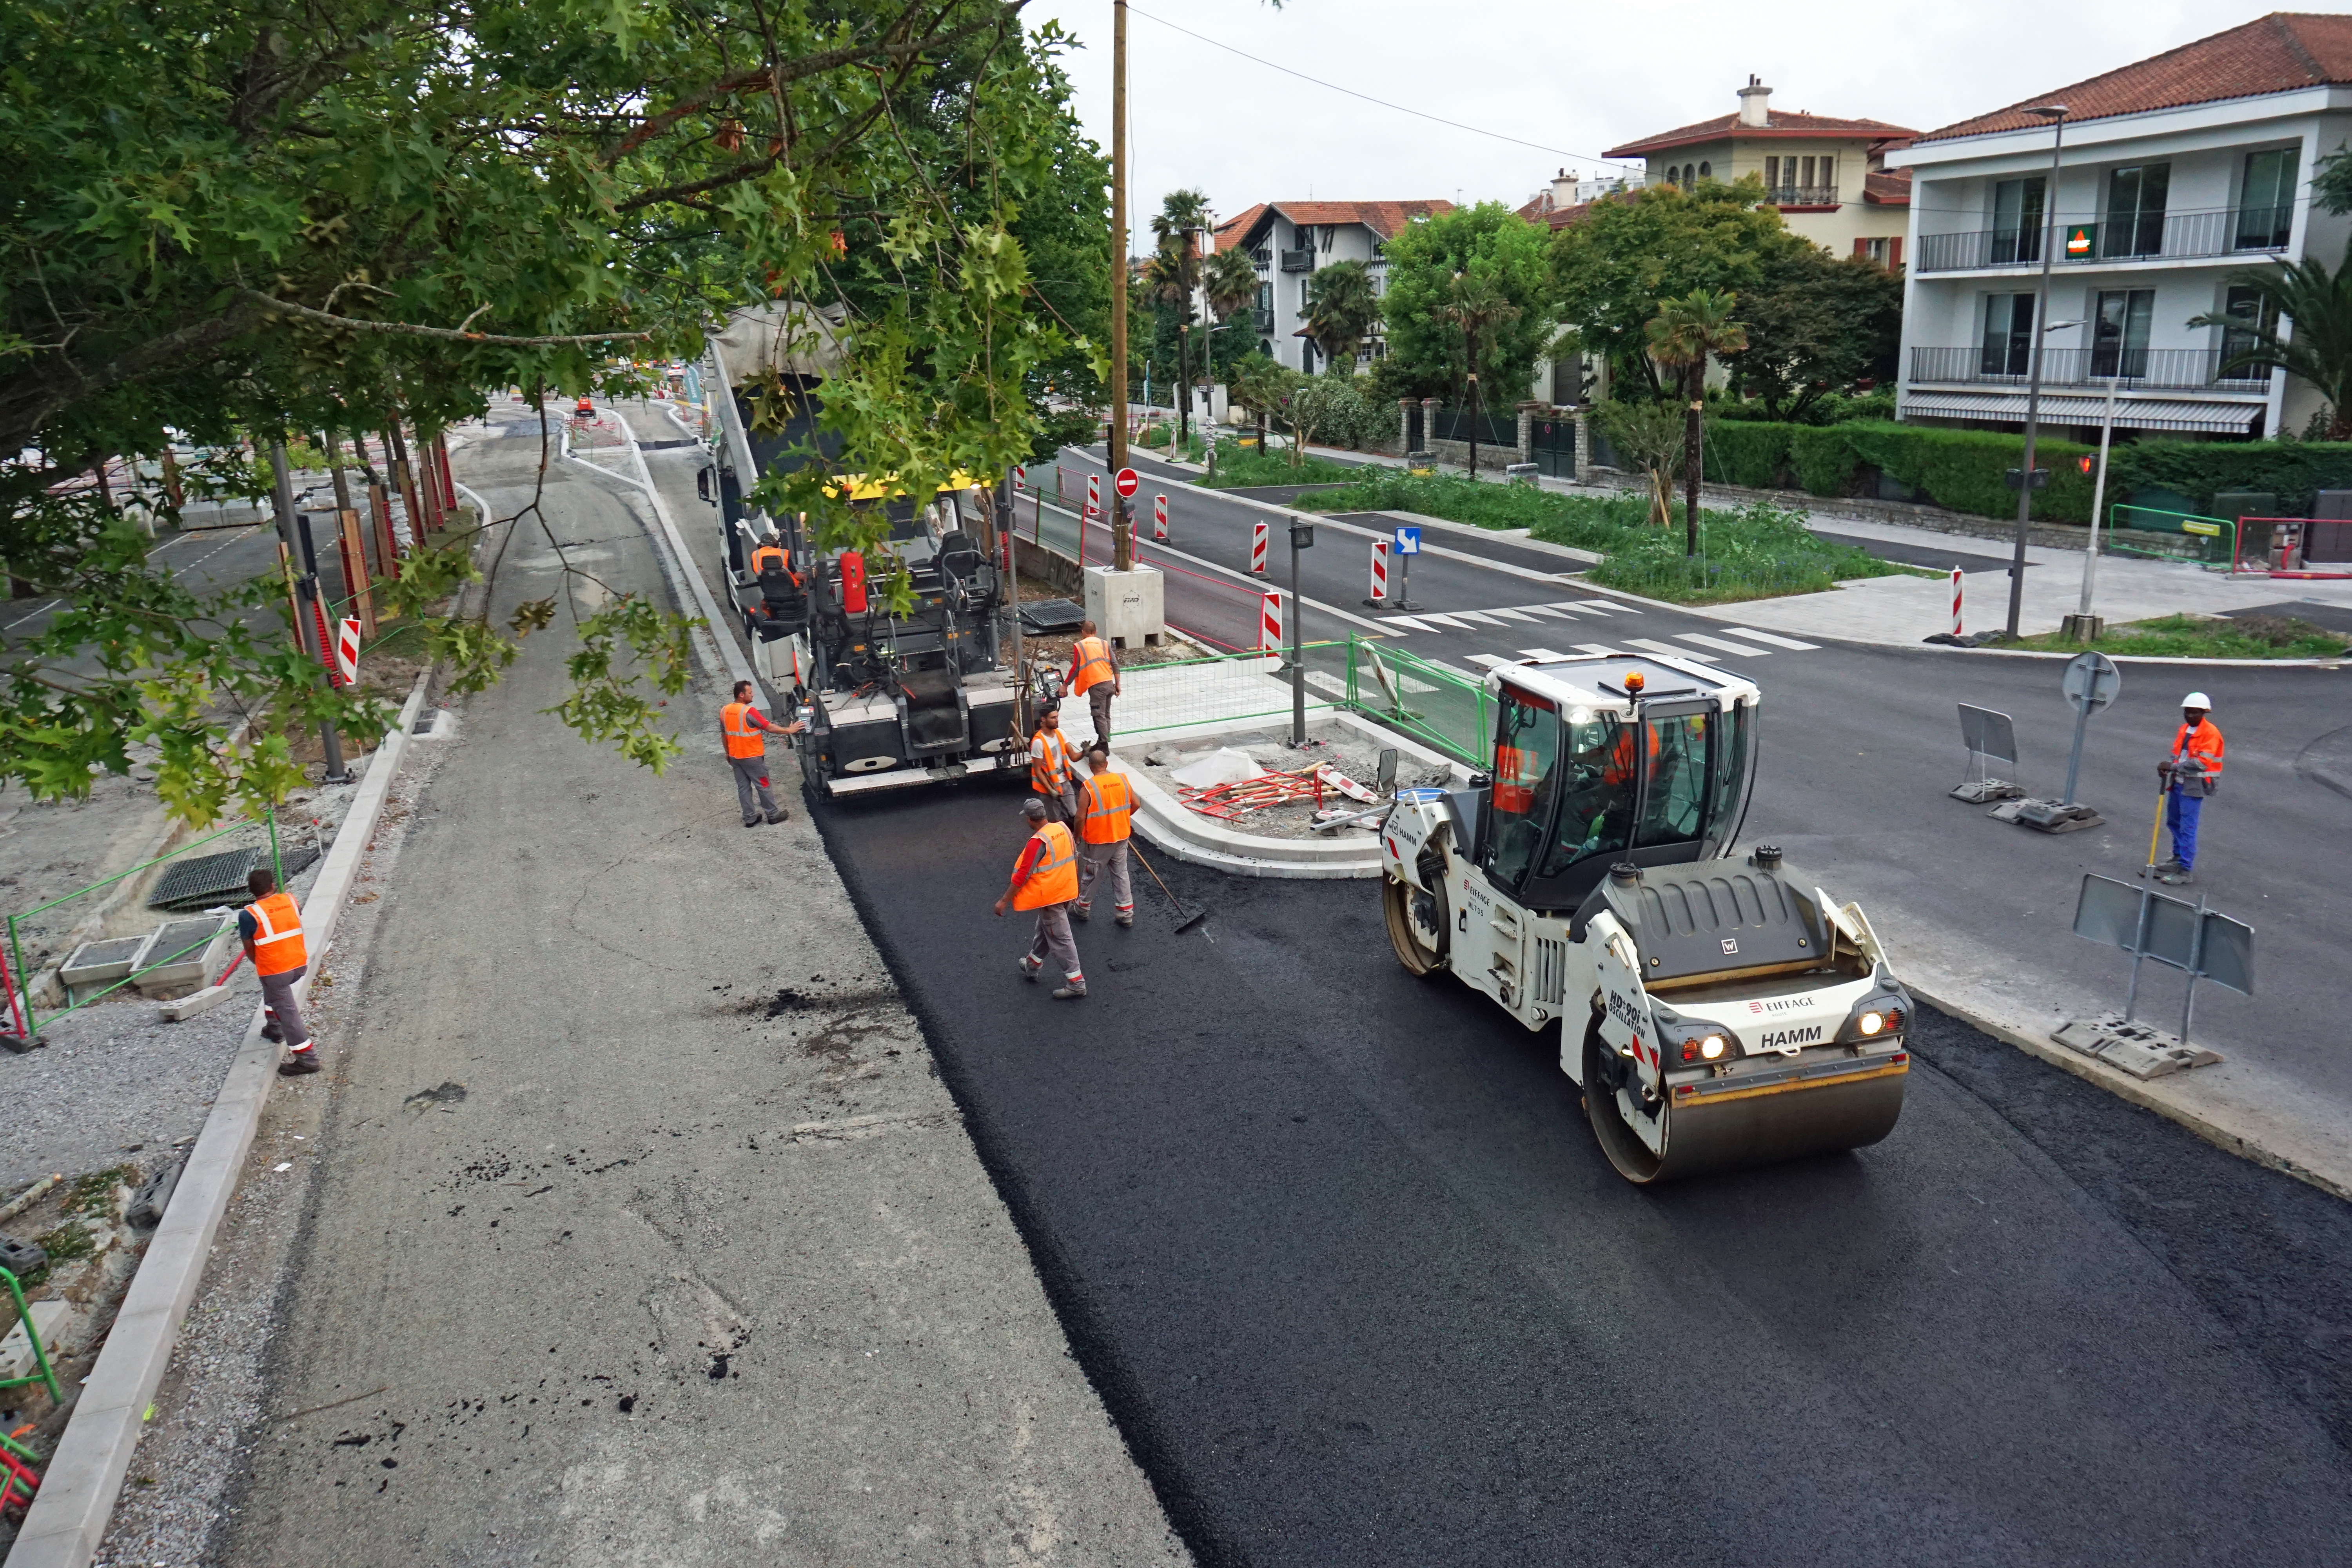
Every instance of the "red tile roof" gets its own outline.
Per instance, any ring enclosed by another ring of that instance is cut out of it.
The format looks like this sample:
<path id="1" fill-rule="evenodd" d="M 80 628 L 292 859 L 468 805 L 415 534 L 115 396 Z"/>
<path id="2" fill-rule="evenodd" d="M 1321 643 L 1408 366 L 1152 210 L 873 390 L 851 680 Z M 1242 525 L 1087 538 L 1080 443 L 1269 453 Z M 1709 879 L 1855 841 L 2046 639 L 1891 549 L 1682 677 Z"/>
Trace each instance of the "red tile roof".
<path id="1" fill-rule="evenodd" d="M 1736 112 L 1634 142 L 1605 152 L 1602 157 L 1612 160 L 1635 158 L 1683 147 L 1728 140 L 1840 137 L 1872 140 L 1916 134 L 1906 128 L 1867 119 L 1841 119 L 1796 111 L 1769 110 L 1767 126 L 1742 126 Z"/>
<path id="2" fill-rule="evenodd" d="M 1220 251 L 1242 244 L 1269 211 L 1296 225 L 1363 224 L 1384 240 L 1392 237 L 1415 219 L 1452 211 L 1454 204 L 1447 200 L 1415 200 L 1375 201 L 1286 201 L 1258 205 L 1215 228 L 1216 247 Z"/>
<path id="3" fill-rule="evenodd" d="M 2031 105 L 2064 102 L 2070 122 L 2134 114 L 2171 108 L 2290 91 L 2315 86 L 2352 83 L 2352 15 L 2277 13 L 2088 79 L 2021 100 L 2018 104 L 1931 132 L 1918 140 L 1941 141 L 2048 124 L 2042 117 L 2025 112 Z"/>
<path id="4" fill-rule="evenodd" d="M 1869 205 L 1894 206 L 1909 206 L 1911 198 L 1912 173 L 1906 169 L 1896 172 L 1871 172 L 1864 175 L 1864 201 Z"/>

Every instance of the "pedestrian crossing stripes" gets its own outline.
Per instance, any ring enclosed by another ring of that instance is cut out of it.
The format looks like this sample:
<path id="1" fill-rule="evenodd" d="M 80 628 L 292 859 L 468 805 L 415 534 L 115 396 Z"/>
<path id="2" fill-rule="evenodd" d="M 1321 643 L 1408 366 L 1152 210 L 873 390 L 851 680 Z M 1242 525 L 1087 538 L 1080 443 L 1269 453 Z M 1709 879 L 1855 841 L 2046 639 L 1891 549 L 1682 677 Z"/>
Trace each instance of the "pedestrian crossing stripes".
<path id="1" fill-rule="evenodd" d="M 1720 662 L 1716 657 L 1648 638 L 1627 638 L 1628 646 L 1651 653 L 1707 663 Z"/>
<path id="2" fill-rule="evenodd" d="M 1792 651 L 1813 651 L 1819 648 L 1818 645 L 1772 633 L 1739 626 L 1728 626 L 1724 629 L 1731 635 Z"/>
<path id="3" fill-rule="evenodd" d="M 1452 633 L 1477 635 L 1489 628 L 1501 631 L 1622 616 L 1638 616 L 1646 613 L 1634 606 L 1609 600 L 1577 600 L 1447 611 L 1416 610 L 1410 615 L 1383 615 L 1379 624 L 1393 635 L 1417 633 L 1438 637 Z M 1717 665 L 1727 658 L 1745 660 L 1769 657 L 1777 651 L 1817 652 L 1822 645 L 1776 632 L 1733 625 L 1718 625 L 1708 632 L 1669 632 L 1660 627 L 1661 637 L 1626 637 L 1623 646 L 1654 655 Z M 1517 662 L 1562 660 L 1575 656 L 1539 647 L 1518 649 L 1518 658 L 1495 654 L 1465 656 L 1471 663 L 1491 668 Z M 1568 644 L 1582 655 L 1618 655 L 1618 647 L 1597 643 Z"/>
<path id="4" fill-rule="evenodd" d="M 1738 657 L 1757 658 L 1770 656 L 1771 649 L 1749 647 L 1745 645 L 1702 634 L 1691 633 L 1670 634 L 1677 640 Z"/>

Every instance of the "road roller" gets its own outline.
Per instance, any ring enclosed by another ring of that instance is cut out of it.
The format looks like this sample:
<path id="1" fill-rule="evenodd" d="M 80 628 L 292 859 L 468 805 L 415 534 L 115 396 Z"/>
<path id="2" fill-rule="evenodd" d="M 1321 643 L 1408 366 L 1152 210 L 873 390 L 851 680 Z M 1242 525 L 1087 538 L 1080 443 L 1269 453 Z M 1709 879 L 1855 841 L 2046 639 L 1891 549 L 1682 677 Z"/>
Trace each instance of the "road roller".
<path id="1" fill-rule="evenodd" d="M 1402 789 L 1381 831 L 1385 920 L 1398 959 L 1418 977 L 1449 973 L 1488 996 L 1530 1031 L 1558 1030 L 1560 1067 L 1581 1089 L 1585 1112 L 1604 1156 L 1627 1181 L 1646 1184 L 1872 1144 L 1891 1133 L 1902 1110 L 1914 1007 L 1858 905 L 1836 903 L 1767 844 L 1735 852 L 1757 770 L 1759 688 L 1734 673 L 1683 659 L 1609 653 L 1495 667 L 1485 677 L 1494 734 L 1490 767 L 1463 789 Z"/>

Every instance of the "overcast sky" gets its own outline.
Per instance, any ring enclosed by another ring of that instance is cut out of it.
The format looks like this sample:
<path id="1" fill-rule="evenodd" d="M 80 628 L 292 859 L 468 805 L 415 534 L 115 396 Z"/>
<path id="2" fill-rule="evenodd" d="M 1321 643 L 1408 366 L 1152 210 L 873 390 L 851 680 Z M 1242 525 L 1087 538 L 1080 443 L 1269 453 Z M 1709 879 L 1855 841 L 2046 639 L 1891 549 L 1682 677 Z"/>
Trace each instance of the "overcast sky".
<path id="1" fill-rule="evenodd" d="M 1774 108 L 1883 121 L 1925 132 L 2245 23 L 2276 7 L 2227 0 L 1887 0 L 1871 5 L 1806 0 L 1694 0 L 1666 8 L 1574 6 L 1549 0 L 1290 0 L 1279 12 L 1257 0 L 1139 0 L 1129 20 L 1130 194 L 1147 216 L 1166 191 L 1189 184 L 1207 191 L 1221 218 L 1265 198 L 1526 200 L 1560 167 L 1601 173 L 1598 153 L 1643 136 L 1735 110 L 1735 90 L 1754 72 L 1774 89 Z M 1108 149 L 1111 0 L 1034 0 L 1025 16 L 1055 19 L 1086 45 L 1067 60 L 1088 131 Z M 1187 36 L 1154 17 L 1313 78 L 1535 146 L 1441 125 L 1318 86 Z"/>

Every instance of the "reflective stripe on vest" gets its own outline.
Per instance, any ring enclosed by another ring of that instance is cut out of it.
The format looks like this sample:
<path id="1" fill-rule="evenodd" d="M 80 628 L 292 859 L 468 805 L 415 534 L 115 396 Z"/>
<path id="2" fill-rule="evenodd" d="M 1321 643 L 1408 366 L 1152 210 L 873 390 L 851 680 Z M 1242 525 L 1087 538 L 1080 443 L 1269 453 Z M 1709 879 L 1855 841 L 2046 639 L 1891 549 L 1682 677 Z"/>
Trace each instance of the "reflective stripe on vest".
<path id="1" fill-rule="evenodd" d="M 2192 754 L 2198 758 L 2208 776 L 2216 777 L 2223 771 L 2224 741 L 2218 728 L 2208 720 L 2202 721 L 2193 733 L 2185 723 L 2178 727 L 2171 759 L 2177 766 Z"/>
<path id="2" fill-rule="evenodd" d="M 1067 752 L 1067 742 L 1059 730 L 1045 731 L 1040 730 L 1031 742 L 1032 757 L 1031 787 L 1041 793 L 1058 795 L 1069 775 L 1071 760 Z"/>
<path id="3" fill-rule="evenodd" d="M 307 964 L 307 952 L 299 911 L 291 897 L 281 891 L 268 895 L 248 907 L 256 921 L 254 939 L 256 975 L 275 975 Z"/>
<path id="4" fill-rule="evenodd" d="M 1076 900 L 1079 893 L 1075 843 L 1067 826 L 1057 822 L 1044 824 L 1032 837 L 1045 846 L 1028 879 L 1016 890 L 1013 905 L 1016 910 L 1026 910 Z"/>
<path id="5" fill-rule="evenodd" d="M 1073 695 L 1082 695 L 1096 684 L 1114 680 L 1116 672 L 1108 646 L 1101 637 L 1083 637 L 1076 643 L 1073 650 L 1078 669 L 1071 688 Z"/>
<path id="6" fill-rule="evenodd" d="M 1122 773 L 1107 772 L 1091 775 L 1084 784 L 1081 803 L 1081 835 L 1088 844 L 1104 844 L 1124 841 L 1129 837 L 1132 801 L 1128 781 Z"/>
<path id="7" fill-rule="evenodd" d="M 731 702 L 722 707 L 722 726 L 727 753 L 730 758 L 749 758 L 765 756 L 763 735 L 751 725 L 750 715 L 754 710 L 751 703 Z"/>

